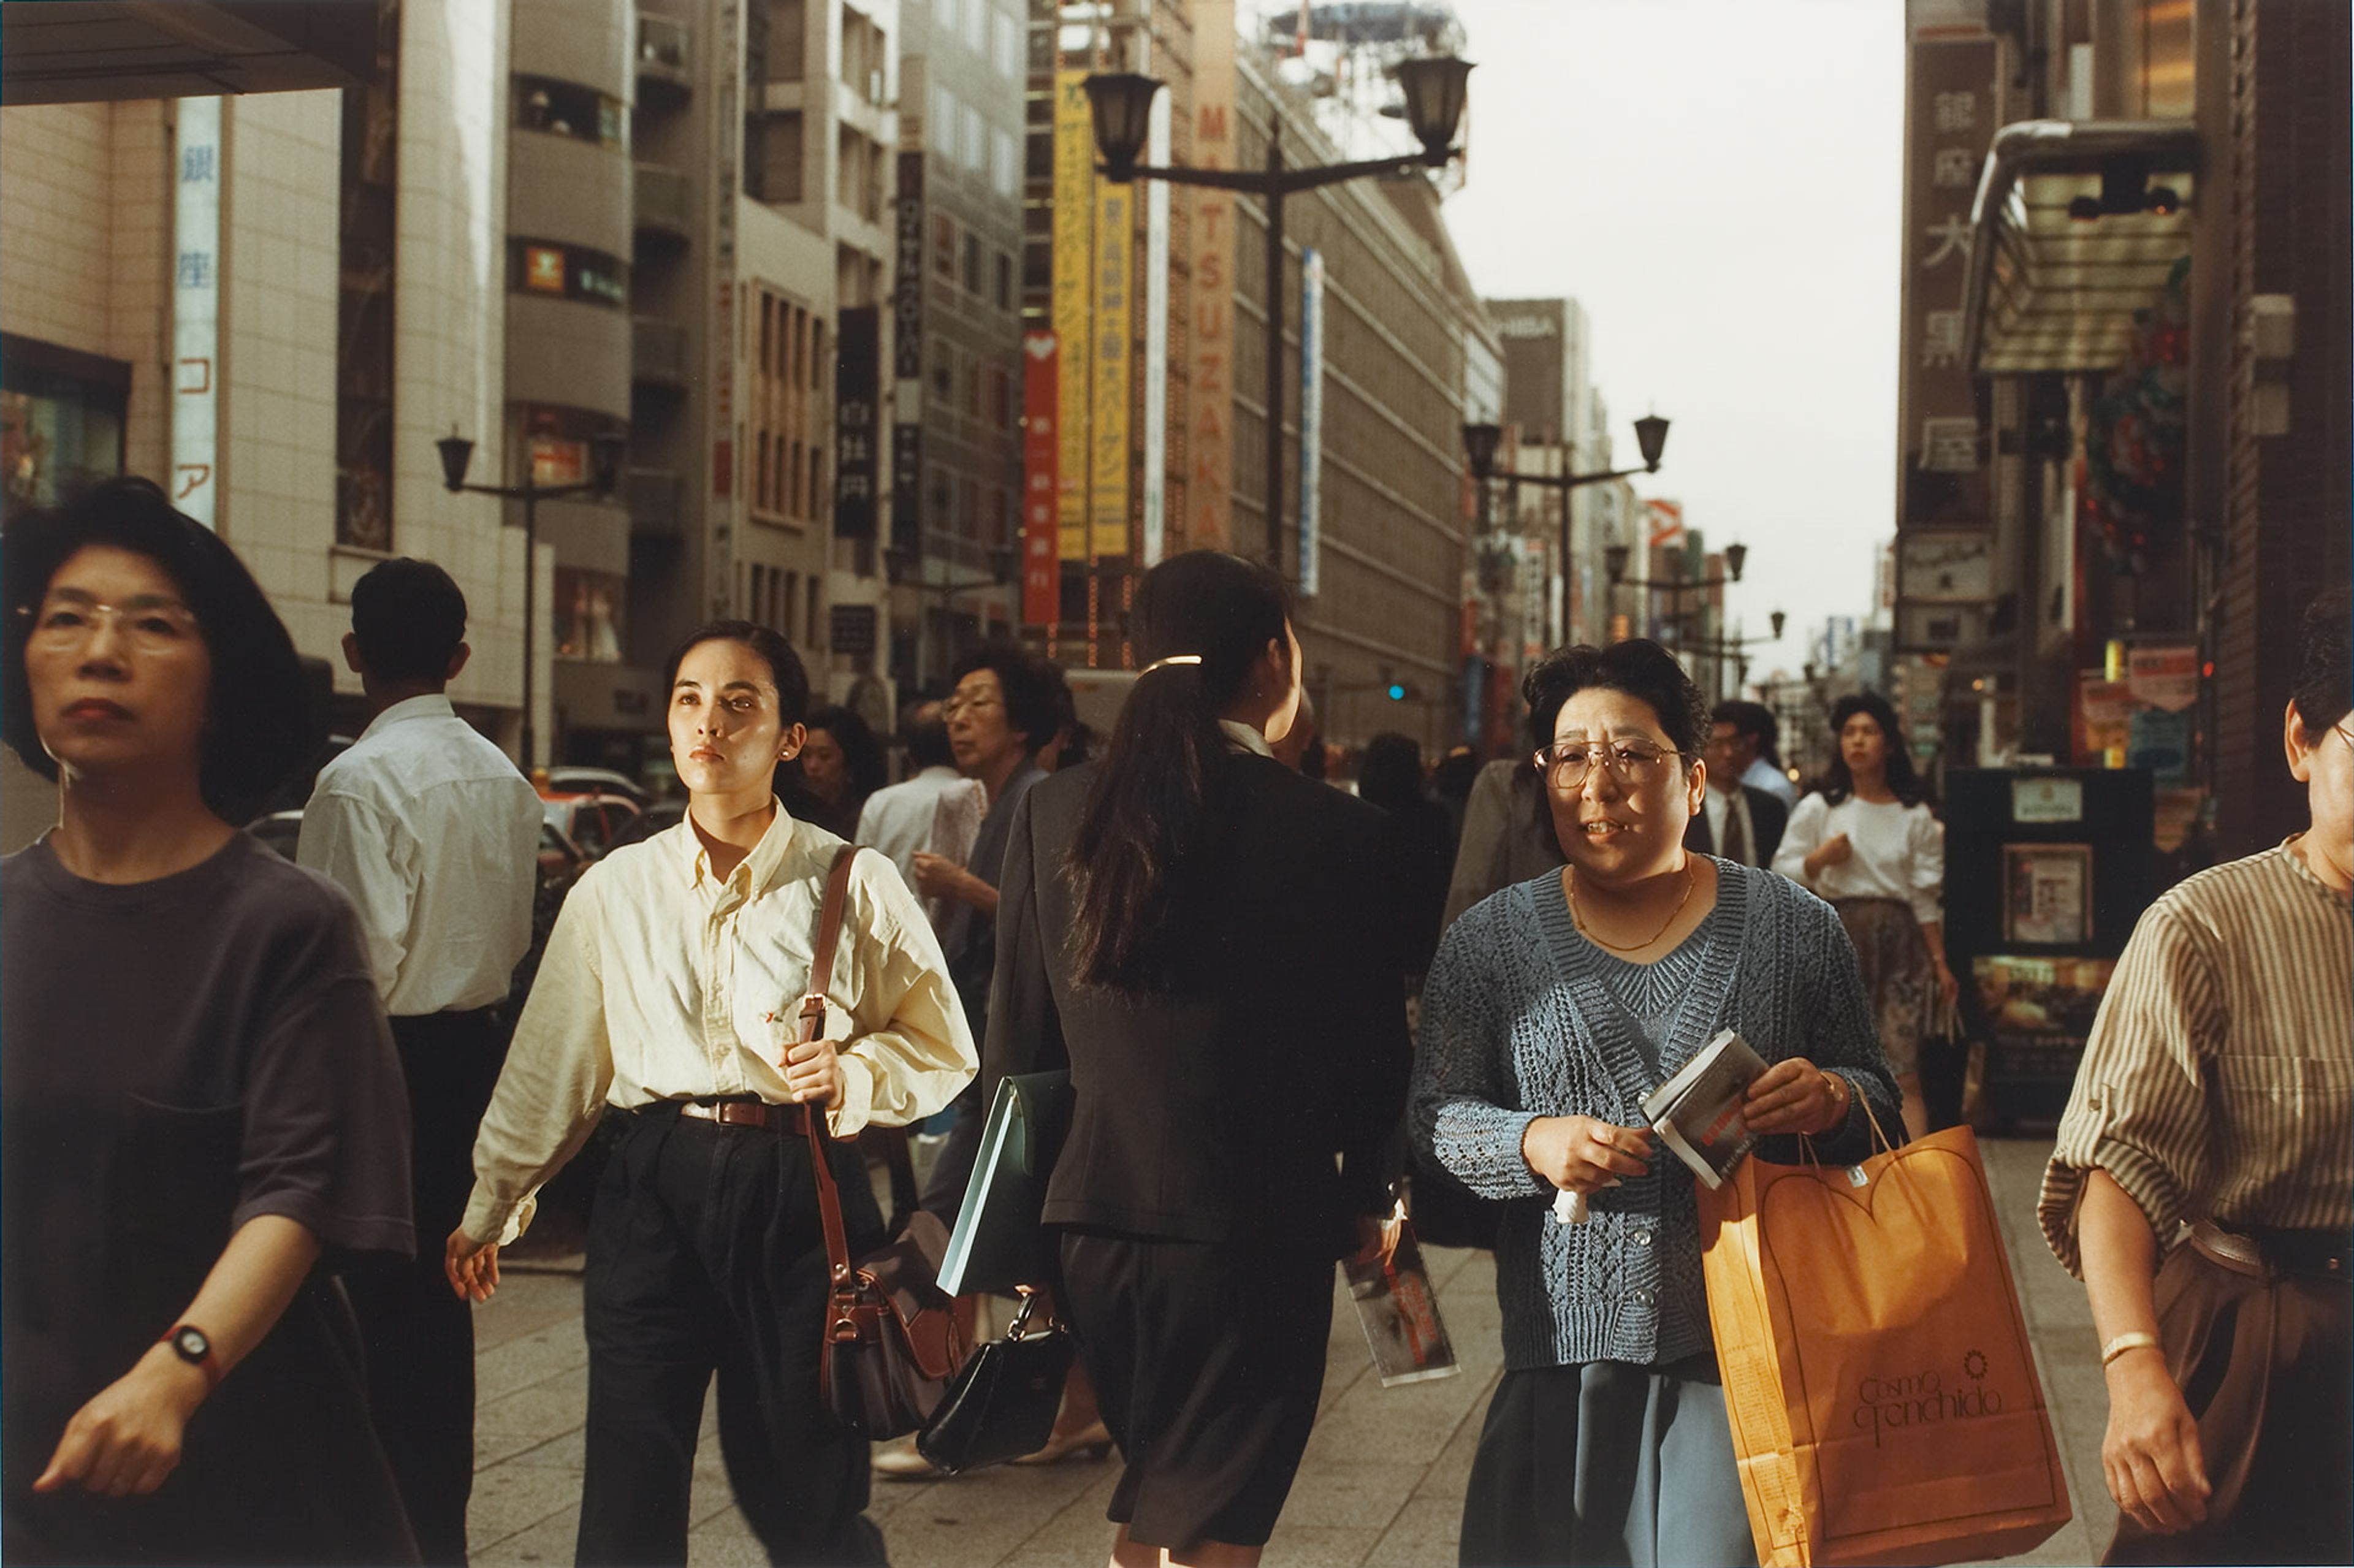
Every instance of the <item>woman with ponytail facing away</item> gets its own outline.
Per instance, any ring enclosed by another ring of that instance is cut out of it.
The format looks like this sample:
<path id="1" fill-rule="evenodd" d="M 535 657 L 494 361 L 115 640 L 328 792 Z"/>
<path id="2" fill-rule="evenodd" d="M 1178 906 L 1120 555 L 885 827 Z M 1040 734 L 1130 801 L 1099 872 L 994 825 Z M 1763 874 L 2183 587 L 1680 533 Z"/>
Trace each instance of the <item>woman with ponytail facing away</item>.
<path id="1" fill-rule="evenodd" d="M 1384 812 L 1281 766 L 1269 752 L 1296 721 L 1301 661 L 1283 583 L 1262 565 L 1200 550 L 1166 560 L 1139 583 L 1132 619 L 1141 668 L 1100 762 L 1051 776 L 1025 796 L 1006 853 L 985 1071 L 991 1079 L 1068 1065 L 1076 1097 L 1071 1128 L 1051 1178 L 1043 1217 L 1060 1232 L 1060 1301 L 1127 1467 L 1109 1505 L 1115 1564 L 1256 1565 L 1294 1478 L 1320 1394 L 1336 1258 L 1377 1251 L 1389 1200 L 1384 1147 L 1401 1113 L 1409 1061 L 1394 901 L 1403 869 Z"/>

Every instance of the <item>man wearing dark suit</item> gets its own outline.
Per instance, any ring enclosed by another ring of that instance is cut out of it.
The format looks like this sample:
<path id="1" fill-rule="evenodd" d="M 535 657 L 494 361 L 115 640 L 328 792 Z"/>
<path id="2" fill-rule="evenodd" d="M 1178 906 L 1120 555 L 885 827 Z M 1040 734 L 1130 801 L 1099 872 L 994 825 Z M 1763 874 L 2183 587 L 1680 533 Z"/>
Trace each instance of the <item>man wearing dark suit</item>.
<path id="1" fill-rule="evenodd" d="M 1702 811 L 1692 815 L 1683 841 L 1687 850 L 1713 854 L 1744 864 L 1769 869 L 1787 821 L 1789 808 L 1767 791 L 1743 784 L 1734 752 L 1741 739 L 1735 722 L 1724 715 L 1724 706 L 1719 706 L 1705 758 L 1708 775 Z"/>

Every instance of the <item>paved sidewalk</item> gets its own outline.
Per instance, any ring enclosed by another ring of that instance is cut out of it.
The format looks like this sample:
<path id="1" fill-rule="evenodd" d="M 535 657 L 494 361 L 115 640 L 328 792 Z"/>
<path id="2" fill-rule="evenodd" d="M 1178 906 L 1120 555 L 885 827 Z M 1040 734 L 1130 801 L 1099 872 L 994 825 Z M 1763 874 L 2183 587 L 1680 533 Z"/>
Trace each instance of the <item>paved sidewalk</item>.
<path id="1" fill-rule="evenodd" d="M 1384 1391 L 1372 1372 L 1352 1308 L 1337 1293 L 1322 1412 L 1289 1501 L 1264 1559 L 1267 1568 L 1437 1568 L 1454 1563 L 1462 1498 L 1485 1408 L 1500 1371 L 1499 1320 L 1488 1255 L 1431 1249 L 1429 1263 L 1464 1375 Z M 475 1568 L 572 1562 L 587 1388 L 577 1274 L 508 1270 L 497 1298 L 478 1311 L 477 1484 L 469 1524 Z M 1117 1474 L 1116 1463 L 1074 1458 L 1051 1468 L 1002 1467 L 960 1479 L 923 1484 L 876 1483 L 870 1512 L 884 1531 L 896 1568 L 1076 1568 L 1106 1561 L 1112 1532 L 1102 1513 Z M 2025 1563 L 2091 1563 L 2106 1542 L 2116 1516 L 2102 1485 L 2097 1457 L 2106 1403 L 2084 1292 L 2050 1256 L 2035 1226 L 2032 1207 L 2049 1140 L 1987 1140 L 1984 1150 L 2078 1515 Z M 715 1403 L 707 1411 L 696 1472 L 690 1564 L 760 1564 L 764 1557 L 733 1505 L 717 1450 Z"/>

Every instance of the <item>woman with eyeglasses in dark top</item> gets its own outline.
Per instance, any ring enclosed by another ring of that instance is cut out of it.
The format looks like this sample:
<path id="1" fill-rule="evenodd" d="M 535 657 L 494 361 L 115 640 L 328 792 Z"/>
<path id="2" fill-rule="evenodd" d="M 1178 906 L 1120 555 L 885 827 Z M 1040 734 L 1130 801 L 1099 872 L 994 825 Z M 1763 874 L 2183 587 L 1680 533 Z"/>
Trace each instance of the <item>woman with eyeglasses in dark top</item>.
<path id="1" fill-rule="evenodd" d="M 1505 1369 L 1486 1420 L 1465 1503 L 1460 1551 L 1465 1564 L 1736 1563 L 1755 1561 L 1702 1290 L 1694 1176 L 1650 1135 L 1639 1102 L 1727 1027 L 1770 1064 L 1750 1090 L 1745 1115 L 1774 1160 L 1796 1155 L 1780 1135 L 1810 1134 L 1823 1160 L 1855 1160 L 1871 1147 L 1864 1103 L 1893 1129 L 1897 1097 L 1875 1041 L 1851 950 L 1832 911 L 1783 877 L 1687 851 L 1682 837 L 1702 803 L 1710 716 L 1699 692 L 1663 648 L 1640 640 L 1554 652 L 1525 679 L 1534 758 L 1568 865 L 1502 889 L 1464 913 L 1446 933 L 1426 985 L 1409 1126 L 1418 1152 L 1482 1196 L 1505 1202 L 1495 1245 Z"/>
<path id="2" fill-rule="evenodd" d="M 237 830 L 311 750 L 310 704 L 289 634 L 230 548 L 142 480 L 116 480 L 58 512 L 14 518 L 5 535 L 6 740 L 31 768 L 58 782 L 58 821 L 38 842 L 0 863 L 0 1162 L 5 1160 L 0 1399 L 0 1553 L 8 1563 L 414 1563 L 417 1552 L 367 1414 L 355 1328 L 332 1268 L 408 1255 L 411 1247 L 407 1094 L 353 908 L 338 889 Z"/>

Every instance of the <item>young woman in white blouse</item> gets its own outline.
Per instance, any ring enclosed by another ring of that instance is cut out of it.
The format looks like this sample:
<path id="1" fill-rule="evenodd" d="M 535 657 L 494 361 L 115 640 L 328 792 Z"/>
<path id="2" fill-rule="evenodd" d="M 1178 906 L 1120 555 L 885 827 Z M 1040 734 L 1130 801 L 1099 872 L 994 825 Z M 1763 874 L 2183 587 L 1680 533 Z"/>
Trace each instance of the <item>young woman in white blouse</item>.
<path id="1" fill-rule="evenodd" d="M 1946 961 L 1942 941 L 1943 830 L 1926 807 L 1892 705 L 1873 693 L 1844 696 L 1833 707 L 1830 723 L 1840 746 L 1822 789 L 1797 803 L 1772 866 L 1833 904 L 1854 945 L 1886 1056 L 1902 1089 L 1903 1124 L 1914 1138 L 1928 1130 L 1918 1075 L 1918 1047 L 1935 997 L 1948 1005 L 1959 987 Z"/>

